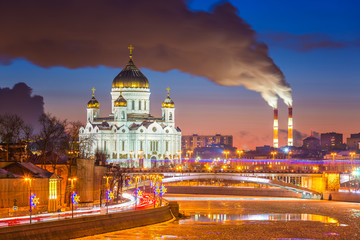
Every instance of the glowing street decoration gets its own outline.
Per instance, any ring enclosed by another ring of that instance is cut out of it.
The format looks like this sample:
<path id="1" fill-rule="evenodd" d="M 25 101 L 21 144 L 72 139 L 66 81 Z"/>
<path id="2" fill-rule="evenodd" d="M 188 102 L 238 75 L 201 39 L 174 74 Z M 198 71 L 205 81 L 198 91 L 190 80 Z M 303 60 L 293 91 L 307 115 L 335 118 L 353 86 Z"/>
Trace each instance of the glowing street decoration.
<path id="1" fill-rule="evenodd" d="M 164 185 L 164 184 L 159 185 L 159 183 L 156 187 L 155 191 L 157 195 L 161 196 L 162 197 L 167 191 L 167 189 Z"/>
<path id="2" fill-rule="evenodd" d="M 75 206 L 76 205 L 78 204 L 80 200 L 80 197 L 75 191 L 72 195 L 72 202 Z"/>
<path id="3" fill-rule="evenodd" d="M 107 193 L 107 199 L 108 201 L 112 201 L 114 198 L 114 193 L 110 190 L 108 190 Z"/>
<path id="4" fill-rule="evenodd" d="M 35 194 L 32 194 L 30 198 L 31 200 L 30 199 L 31 203 L 31 207 L 35 208 L 36 206 L 39 202 L 39 198 L 37 198 Z"/>
<path id="5" fill-rule="evenodd" d="M 143 194 L 143 192 L 139 189 L 141 188 L 137 188 L 136 193 L 137 196 L 142 196 Z"/>

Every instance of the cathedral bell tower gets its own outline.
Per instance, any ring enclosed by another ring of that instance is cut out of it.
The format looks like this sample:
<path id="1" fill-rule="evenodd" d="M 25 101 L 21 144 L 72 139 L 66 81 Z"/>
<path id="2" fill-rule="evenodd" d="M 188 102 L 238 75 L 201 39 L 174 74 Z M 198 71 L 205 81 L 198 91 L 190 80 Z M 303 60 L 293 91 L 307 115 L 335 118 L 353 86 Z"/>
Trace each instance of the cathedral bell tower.
<path id="1" fill-rule="evenodd" d="M 163 101 L 162 106 L 162 118 L 164 119 L 166 124 L 173 127 L 175 126 L 175 105 L 173 101 L 170 97 L 169 94 L 170 88 L 167 88 L 167 98 Z"/>
<path id="2" fill-rule="evenodd" d="M 120 94 L 118 98 L 114 101 L 114 120 L 117 122 L 126 122 L 127 120 L 127 101 L 122 95 L 121 91 L 120 89 Z"/>
<path id="3" fill-rule="evenodd" d="M 91 122 L 93 122 L 95 118 L 99 117 L 99 113 L 100 111 L 99 109 L 100 105 L 98 101 L 96 99 L 94 95 L 96 89 L 94 88 L 92 88 L 93 93 L 91 98 L 87 105 L 87 122 L 93 123 Z"/>

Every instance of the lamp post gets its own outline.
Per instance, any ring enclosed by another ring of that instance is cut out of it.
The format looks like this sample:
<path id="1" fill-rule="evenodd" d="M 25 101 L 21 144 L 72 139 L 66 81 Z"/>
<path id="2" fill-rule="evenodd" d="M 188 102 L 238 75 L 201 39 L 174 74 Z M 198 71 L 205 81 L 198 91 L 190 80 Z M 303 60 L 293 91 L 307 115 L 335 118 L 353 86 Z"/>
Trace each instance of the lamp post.
<path id="1" fill-rule="evenodd" d="M 68 179 L 70 182 L 71 180 L 71 197 L 72 213 L 72 219 L 74 216 L 73 212 L 74 210 L 74 181 L 78 180 L 77 179 L 76 177 L 73 177 Z"/>
<path id="2" fill-rule="evenodd" d="M 241 160 L 241 155 L 243 154 L 243 150 L 237 150 L 237 152 L 239 156 L 239 160 Z"/>
<path id="3" fill-rule="evenodd" d="M 271 153 L 273 162 L 275 159 L 275 155 L 277 155 L 277 152 L 276 151 L 272 151 Z"/>
<path id="4" fill-rule="evenodd" d="M 187 152 L 189 156 L 189 160 L 191 160 L 191 154 L 194 152 L 192 150 L 188 150 Z"/>
<path id="5" fill-rule="evenodd" d="M 30 192 L 29 197 L 29 221 L 31 225 L 32 222 L 32 203 L 31 194 L 32 196 L 31 191 L 31 185 L 32 179 L 27 177 L 24 180 L 29 183 L 29 194 Z"/>
<path id="6" fill-rule="evenodd" d="M 108 195 L 110 190 L 109 183 L 109 178 L 111 178 L 111 176 L 104 176 L 102 177 L 106 179 L 106 190 L 107 188 L 106 194 L 107 192 L 106 197 L 106 214 L 108 214 L 109 196 L 108 198 Z"/>
<path id="7" fill-rule="evenodd" d="M 135 194 L 136 192 L 135 197 L 135 210 L 137 207 L 138 191 L 137 193 L 138 189 L 138 181 L 142 178 L 138 175 L 136 176 L 135 177 L 135 187 L 136 191 Z"/>
<path id="8" fill-rule="evenodd" d="M 348 153 L 350 154 L 351 158 L 351 171 L 353 167 L 353 163 L 354 155 L 357 153 L 353 152 Z"/>
<path id="9" fill-rule="evenodd" d="M 229 151 L 225 151 L 222 153 L 225 154 L 226 161 L 228 158 Z"/>
<path id="10" fill-rule="evenodd" d="M 291 159 L 292 151 L 289 151 L 288 154 L 288 159 L 290 162 Z"/>
<path id="11" fill-rule="evenodd" d="M 332 152 L 331 155 L 333 159 L 333 162 L 335 162 L 335 156 L 337 156 L 337 153 L 336 152 Z"/>
<path id="12" fill-rule="evenodd" d="M 187 152 L 189 156 L 189 160 L 191 160 L 191 156 L 193 152 L 192 150 L 188 150 Z M 187 167 L 189 167 L 189 164 L 187 164 Z"/>
<path id="13" fill-rule="evenodd" d="M 180 166 L 181 165 L 182 165 L 181 159 L 181 155 L 182 151 L 177 151 L 178 158 Z"/>
<path id="14" fill-rule="evenodd" d="M 239 162 L 240 164 L 241 156 L 243 154 L 243 150 L 237 150 L 237 152 L 239 156 Z M 239 166 L 236 167 L 239 168 Z"/>

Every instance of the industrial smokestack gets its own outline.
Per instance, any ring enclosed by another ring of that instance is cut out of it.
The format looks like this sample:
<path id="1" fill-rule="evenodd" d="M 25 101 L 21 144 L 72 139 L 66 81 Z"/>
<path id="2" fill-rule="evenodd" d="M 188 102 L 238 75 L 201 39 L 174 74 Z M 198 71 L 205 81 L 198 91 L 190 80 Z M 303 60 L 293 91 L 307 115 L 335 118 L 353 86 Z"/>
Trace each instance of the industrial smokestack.
<path id="1" fill-rule="evenodd" d="M 289 106 L 288 111 L 288 144 L 286 145 L 290 146 L 293 146 L 293 123 L 292 108 L 293 107 Z"/>
<path id="2" fill-rule="evenodd" d="M 274 108 L 274 118 L 273 135 L 274 135 L 273 138 L 273 146 L 274 148 L 278 148 L 279 147 L 278 136 L 278 109 L 276 108 Z"/>

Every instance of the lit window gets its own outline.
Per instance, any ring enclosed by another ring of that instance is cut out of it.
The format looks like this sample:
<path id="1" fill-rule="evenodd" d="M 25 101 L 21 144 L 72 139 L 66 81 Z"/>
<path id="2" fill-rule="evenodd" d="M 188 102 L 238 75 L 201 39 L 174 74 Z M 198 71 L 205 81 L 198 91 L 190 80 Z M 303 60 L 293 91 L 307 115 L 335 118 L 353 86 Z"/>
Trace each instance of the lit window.
<path id="1" fill-rule="evenodd" d="M 49 182 L 49 199 L 57 199 L 57 179 L 50 179 Z"/>

